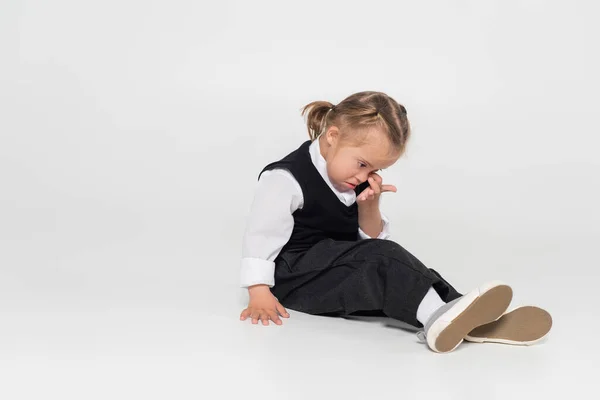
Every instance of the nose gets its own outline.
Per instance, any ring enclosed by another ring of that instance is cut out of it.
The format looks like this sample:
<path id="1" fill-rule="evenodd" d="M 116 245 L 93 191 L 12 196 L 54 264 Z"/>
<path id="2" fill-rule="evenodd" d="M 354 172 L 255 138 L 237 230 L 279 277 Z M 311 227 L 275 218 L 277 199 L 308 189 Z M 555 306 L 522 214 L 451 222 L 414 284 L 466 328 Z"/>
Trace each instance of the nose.
<path id="1" fill-rule="evenodd" d="M 369 176 L 369 172 L 367 171 L 360 173 L 357 177 L 357 178 L 361 183 L 366 182 Z"/>

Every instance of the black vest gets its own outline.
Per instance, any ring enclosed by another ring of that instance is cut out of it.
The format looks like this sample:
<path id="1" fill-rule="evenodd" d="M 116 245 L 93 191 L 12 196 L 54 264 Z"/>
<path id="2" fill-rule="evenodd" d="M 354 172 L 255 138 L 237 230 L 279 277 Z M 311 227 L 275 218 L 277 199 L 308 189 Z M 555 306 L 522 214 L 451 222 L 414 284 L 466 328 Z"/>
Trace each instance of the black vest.
<path id="1" fill-rule="evenodd" d="M 268 164 L 259 175 L 259 179 L 262 172 L 276 168 L 282 168 L 288 170 L 298 182 L 302 190 L 304 202 L 303 207 L 293 212 L 294 226 L 291 237 L 279 254 L 291 251 L 296 253 L 306 251 L 321 240 L 329 238 L 336 240 L 355 241 L 358 237 L 358 210 L 356 202 L 350 206 L 346 206 L 329 187 L 312 162 L 309 152 L 310 141 L 306 141 L 297 149 L 278 161 Z M 368 182 L 364 182 L 355 188 L 357 195 L 368 186 Z"/>

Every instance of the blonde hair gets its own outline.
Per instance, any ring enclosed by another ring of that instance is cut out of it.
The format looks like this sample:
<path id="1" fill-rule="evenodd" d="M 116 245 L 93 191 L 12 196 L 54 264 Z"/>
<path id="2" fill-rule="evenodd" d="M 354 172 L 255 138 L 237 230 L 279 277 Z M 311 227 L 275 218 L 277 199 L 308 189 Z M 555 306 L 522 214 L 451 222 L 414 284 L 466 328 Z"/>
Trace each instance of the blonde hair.
<path id="1" fill-rule="evenodd" d="M 326 101 L 314 101 L 302 107 L 301 116 L 306 115 L 306 122 L 309 136 L 312 142 L 322 133 L 326 132 L 329 127 L 334 125 L 340 127 L 340 132 L 346 128 L 353 133 L 353 137 L 345 137 L 346 140 L 361 141 L 357 132 L 366 130 L 370 128 L 376 128 L 386 134 L 393 148 L 401 154 L 405 152 L 407 142 L 410 136 L 411 130 L 407 115 L 406 108 L 384 93 L 373 91 L 364 91 L 352 94 L 336 105 Z"/>

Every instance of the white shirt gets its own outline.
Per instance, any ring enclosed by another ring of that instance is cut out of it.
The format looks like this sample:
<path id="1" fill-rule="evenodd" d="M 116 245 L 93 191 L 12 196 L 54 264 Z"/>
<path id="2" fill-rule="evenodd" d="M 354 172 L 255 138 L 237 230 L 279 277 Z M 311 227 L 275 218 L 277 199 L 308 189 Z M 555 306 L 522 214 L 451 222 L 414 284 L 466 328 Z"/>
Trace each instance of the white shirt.
<path id="1" fill-rule="evenodd" d="M 267 284 L 270 288 L 274 286 L 275 259 L 283 247 L 291 237 L 294 225 L 293 212 L 303 207 L 303 192 L 298 182 L 287 169 L 276 168 L 262 173 L 259 179 L 248 219 L 243 241 L 240 279 L 242 288 L 258 284 Z M 320 153 L 319 140 L 314 140 L 309 147 L 311 161 L 330 188 L 346 206 L 352 205 L 356 200 L 356 193 L 352 190 L 341 192 L 334 188 L 328 176 L 326 169 L 326 161 Z M 382 213 L 383 228 L 377 239 L 389 239 L 389 221 Z M 359 228 L 358 235 L 359 239 L 371 239 Z"/>

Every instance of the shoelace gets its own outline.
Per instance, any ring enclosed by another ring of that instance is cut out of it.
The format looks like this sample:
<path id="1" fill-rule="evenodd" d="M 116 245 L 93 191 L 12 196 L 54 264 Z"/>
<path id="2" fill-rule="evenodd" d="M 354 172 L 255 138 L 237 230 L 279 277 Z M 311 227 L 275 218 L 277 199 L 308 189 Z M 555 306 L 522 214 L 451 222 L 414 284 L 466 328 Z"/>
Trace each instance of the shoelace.
<path id="1" fill-rule="evenodd" d="M 424 331 L 422 330 L 417 332 L 416 331 L 416 335 L 420 342 L 425 343 L 426 343 L 426 336 Z"/>

